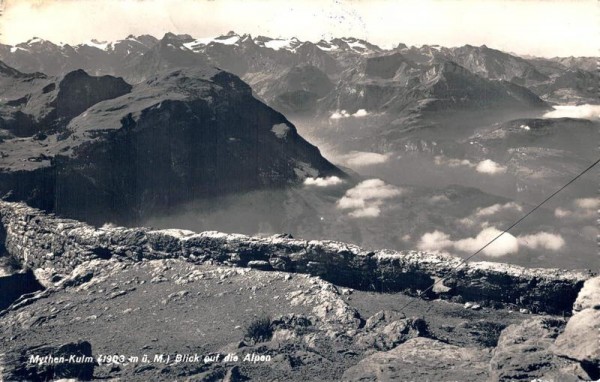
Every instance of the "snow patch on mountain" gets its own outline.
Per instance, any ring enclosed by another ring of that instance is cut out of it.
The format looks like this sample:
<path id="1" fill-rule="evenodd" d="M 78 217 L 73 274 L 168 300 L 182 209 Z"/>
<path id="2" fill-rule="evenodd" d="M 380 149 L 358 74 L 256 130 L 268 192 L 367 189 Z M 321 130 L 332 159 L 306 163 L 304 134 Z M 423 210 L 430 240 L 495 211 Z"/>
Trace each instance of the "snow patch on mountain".
<path id="1" fill-rule="evenodd" d="M 82 45 L 88 45 L 86 46 L 94 47 L 101 50 L 106 51 L 112 46 L 112 43 L 105 41 L 101 41 L 103 42 L 93 39 L 89 41 L 88 41 Z"/>
<path id="2" fill-rule="evenodd" d="M 294 37 L 290 39 L 272 39 L 263 43 L 264 46 L 277 51 L 282 49 L 294 52 L 297 47 L 303 43 Z"/>
<path id="3" fill-rule="evenodd" d="M 190 50 L 195 50 L 202 46 L 205 46 L 214 43 L 226 45 L 234 45 L 241 40 L 241 36 L 234 34 L 230 34 L 222 36 L 212 37 L 199 38 L 189 42 L 181 44 L 186 48 Z"/>
<path id="4" fill-rule="evenodd" d="M 231 36 L 221 36 L 213 39 L 212 41 L 218 43 L 226 45 L 233 45 L 237 43 L 240 39 L 240 35 L 235 35 Z"/>

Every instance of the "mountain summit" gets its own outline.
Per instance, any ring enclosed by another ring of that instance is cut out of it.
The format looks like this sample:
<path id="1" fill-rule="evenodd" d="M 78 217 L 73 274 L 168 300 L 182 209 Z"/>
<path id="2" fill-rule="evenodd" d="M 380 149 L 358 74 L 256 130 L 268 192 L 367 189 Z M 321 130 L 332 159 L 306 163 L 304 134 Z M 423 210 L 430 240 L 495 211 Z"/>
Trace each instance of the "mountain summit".
<path id="1" fill-rule="evenodd" d="M 40 124 L 31 123 L 29 132 L 10 130 L 10 115 L 4 114 L 2 122 L 5 138 L 1 145 L 0 193 L 13 200 L 26 200 L 31 204 L 65 215 L 100 224 L 108 220 L 125 223 L 148 217 L 193 199 L 243 191 L 285 186 L 300 182 L 309 176 L 345 175 L 320 155 L 319 150 L 299 136 L 294 126 L 282 115 L 253 97 L 250 87 L 234 75 L 214 68 L 195 68 L 161 72 L 132 88 L 122 80 L 108 76 L 98 78 L 89 76 L 83 71 L 72 72 L 60 79 L 45 79 L 46 84 L 38 94 L 35 89 L 18 107 L 22 115 L 29 110 L 46 110 Z M 69 87 L 72 100 L 65 99 L 60 90 Z"/>

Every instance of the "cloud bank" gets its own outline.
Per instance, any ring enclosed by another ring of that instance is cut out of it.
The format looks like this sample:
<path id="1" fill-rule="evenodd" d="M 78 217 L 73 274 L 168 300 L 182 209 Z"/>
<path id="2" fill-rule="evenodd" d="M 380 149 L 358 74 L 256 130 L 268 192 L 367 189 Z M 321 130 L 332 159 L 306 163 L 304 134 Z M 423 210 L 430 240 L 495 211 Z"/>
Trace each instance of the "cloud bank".
<path id="1" fill-rule="evenodd" d="M 505 173 L 507 169 L 506 167 L 499 164 L 489 159 L 487 159 L 478 163 L 476 167 L 476 171 L 481 173 L 493 175 L 498 174 Z"/>
<path id="2" fill-rule="evenodd" d="M 382 154 L 371 152 L 352 151 L 348 154 L 340 156 L 340 160 L 346 165 L 352 167 L 361 167 L 384 163 L 390 159 L 390 156 L 386 154 Z"/>
<path id="3" fill-rule="evenodd" d="M 578 118 L 592 120 L 600 120 L 600 105 L 595 105 L 586 104 L 582 105 L 576 105 L 554 106 L 554 110 L 547 113 L 542 116 L 545 118 Z"/>
<path id="4" fill-rule="evenodd" d="M 556 251 L 565 246 L 565 242 L 561 235 L 554 234 L 545 232 L 540 232 L 536 234 L 527 235 L 523 236 L 519 236 L 518 241 L 520 245 L 533 249 L 544 249 Z"/>
<path id="5" fill-rule="evenodd" d="M 434 159 L 434 163 L 439 166 L 446 166 L 452 168 L 466 167 L 470 168 L 474 168 L 477 172 L 490 175 L 493 175 L 505 173 L 507 171 L 507 167 L 499 164 L 490 159 L 483 160 L 476 164 L 467 159 L 462 159 L 450 158 L 442 156 L 435 156 Z"/>
<path id="6" fill-rule="evenodd" d="M 495 204 L 488 207 L 480 208 L 477 209 L 474 215 L 478 217 L 489 216 L 494 215 L 502 211 L 511 210 L 521 212 L 523 208 L 517 203 L 513 202 L 509 202 L 504 204 Z"/>
<path id="7" fill-rule="evenodd" d="M 503 232 L 493 227 L 489 227 L 482 230 L 476 237 L 462 239 L 453 243 L 454 248 L 463 252 L 474 252 L 481 248 Z M 517 253 L 519 248 L 518 241 L 511 233 L 505 233 L 482 251 L 483 254 L 489 257 L 500 257 Z"/>
<path id="8" fill-rule="evenodd" d="M 442 156 L 435 156 L 434 159 L 434 163 L 439 166 L 445 165 L 446 166 L 453 168 L 462 167 L 460 166 L 472 167 L 476 167 L 473 163 L 466 159 L 461 159 L 463 160 L 453 158 L 449 158 Z"/>
<path id="9" fill-rule="evenodd" d="M 521 246 L 533 249 L 542 249 L 554 251 L 558 251 L 564 247 L 565 242 L 561 235 L 543 232 L 516 237 L 509 233 L 505 233 L 499 237 L 498 236 L 503 232 L 494 227 L 486 227 L 478 233 L 475 237 L 471 237 L 457 240 L 452 240 L 449 235 L 438 230 L 424 234 L 417 245 L 418 249 L 425 251 L 440 252 L 447 250 L 454 250 L 466 253 L 473 253 L 482 248 L 489 242 L 498 237 L 494 242 L 482 250 L 482 254 L 488 257 L 496 258 L 518 253 Z"/>
<path id="10" fill-rule="evenodd" d="M 330 119 L 334 119 L 334 120 L 352 117 L 359 118 L 365 117 L 370 114 L 364 109 L 360 109 L 355 112 L 356 113 L 350 114 L 345 110 L 337 111 L 335 111 L 330 117 Z"/>
<path id="11" fill-rule="evenodd" d="M 315 178 L 311 177 L 307 177 L 304 181 L 304 185 L 308 186 L 325 187 L 333 186 L 338 185 L 344 182 L 342 179 L 336 176 L 332 176 L 328 177 L 324 177 L 326 178 L 318 177 Z"/>
<path id="12" fill-rule="evenodd" d="M 376 217 L 380 215 L 382 206 L 386 200 L 400 196 L 402 192 L 400 188 L 387 184 L 379 179 L 370 179 L 362 182 L 350 189 L 346 191 L 345 195 L 337 201 L 337 208 L 344 210 L 349 210 L 349 216 L 357 218 L 366 217 Z"/>
<path id="13" fill-rule="evenodd" d="M 593 219 L 598 217 L 598 211 L 600 208 L 600 198 L 580 198 L 573 200 L 571 208 L 567 208 L 559 207 L 555 209 L 554 213 L 555 217 L 563 219 L 566 218 L 577 220 Z"/>

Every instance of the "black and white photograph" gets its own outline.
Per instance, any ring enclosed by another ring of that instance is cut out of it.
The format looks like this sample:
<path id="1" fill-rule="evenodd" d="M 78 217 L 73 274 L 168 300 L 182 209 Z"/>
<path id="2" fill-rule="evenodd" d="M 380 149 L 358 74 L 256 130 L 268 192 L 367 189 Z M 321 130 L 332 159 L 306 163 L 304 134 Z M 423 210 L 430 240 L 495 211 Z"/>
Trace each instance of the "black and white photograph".
<path id="1" fill-rule="evenodd" d="M 600 1 L 589 0 L 0 0 L 0 381 L 386 382 L 569 382 L 600 381 Z"/>

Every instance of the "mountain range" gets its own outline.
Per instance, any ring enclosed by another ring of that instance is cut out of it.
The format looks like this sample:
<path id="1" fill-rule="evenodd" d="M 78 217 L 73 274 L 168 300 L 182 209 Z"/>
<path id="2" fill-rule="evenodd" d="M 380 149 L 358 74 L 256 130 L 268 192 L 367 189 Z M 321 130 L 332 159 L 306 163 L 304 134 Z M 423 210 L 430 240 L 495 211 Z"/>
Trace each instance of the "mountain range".
<path id="1" fill-rule="evenodd" d="M 597 102 L 600 77 L 594 69 L 595 58 L 546 58 L 524 57 L 483 46 L 468 45 L 452 48 L 429 45 L 409 47 L 401 43 L 391 49 L 384 49 L 359 38 L 335 38 L 314 43 L 293 38 L 283 39 L 230 32 L 214 38 L 195 38 L 189 35 L 166 34 L 160 39 L 148 35 L 132 36 L 113 42 L 90 41 L 79 45 L 57 44 L 37 38 L 14 46 L 0 45 L 0 60 L 23 72 L 40 72 L 50 75 L 62 75 L 81 68 L 91 75 L 109 75 L 123 77 L 128 83 L 135 84 L 148 80 L 158 71 L 187 67 L 214 66 L 235 74 L 250 85 L 256 97 L 290 117 L 325 119 L 350 116 L 366 112 L 373 116 L 371 132 L 364 138 L 360 132 L 350 131 L 345 144 L 369 145 L 379 151 L 385 146 L 399 147 L 403 132 L 430 126 L 468 114 L 468 120 L 477 121 L 483 118 L 494 122 L 501 116 L 532 117 L 532 111 L 549 110 L 552 104 L 581 104 Z M 379 136 L 386 136 L 386 142 L 372 140 L 372 129 Z"/>
<path id="2" fill-rule="evenodd" d="M 597 59 L 593 57 L 546 58 L 522 57 L 484 46 L 479 47 L 468 45 L 452 48 L 429 45 L 418 47 L 401 44 L 391 49 L 383 49 L 364 40 L 353 38 L 334 38 L 328 41 L 322 40 L 315 43 L 294 38 L 279 39 L 262 36 L 255 37 L 230 32 L 223 36 L 196 39 L 189 35 L 166 34 L 160 39 L 148 35 L 132 36 L 113 42 L 101 42 L 94 40 L 79 45 L 59 44 L 37 38 L 12 46 L 0 44 L 0 60 L 22 72 L 41 72 L 51 75 L 64 74 L 70 70 L 83 69 L 94 75 L 108 74 L 125 77 L 130 83 L 145 79 L 158 68 L 197 65 L 201 63 L 209 63 L 240 76 L 249 83 L 264 82 L 264 77 L 300 65 L 311 65 L 323 72 L 334 82 L 345 76 L 344 70 L 356 68 L 357 63 L 365 65 L 367 77 L 390 79 L 395 76 L 412 78 L 410 72 L 414 67 L 425 66 L 436 67 L 442 63 L 450 61 L 476 75 L 488 80 L 502 80 L 526 87 L 542 98 L 550 102 L 587 102 L 597 100 L 598 76 L 596 69 Z M 569 92 L 557 93 L 556 87 L 572 86 Z M 566 84 L 572 78 L 578 78 L 578 84 Z M 255 90 L 260 94 L 261 88 Z"/>
<path id="3" fill-rule="evenodd" d="M 598 74 L 591 70 L 593 58 L 528 58 L 486 47 L 397 46 L 387 50 L 357 38 L 338 38 L 316 42 L 230 34 L 205 39 L 167 33 L 160 39 L 150 36 L 131 36 L 112 43 L 93 41 L 73 47 L 36 39 L 14 46 L 0 46 L 0 178 L 0 194 L 7 200 L 23 200 L 36 207 L 99 225 L 107 221 L 128 225 L 140 222 L 158 226 L 257 233 L 294 232 L 309 237 L 344 240 L 373 248 L 413 248 L 435 229 L 456 238 L 477 237 L 490 218 L 469 226 L 455 224 L 475 211 L 496 205 L 529 205 L 549 194 L 593 160 L 599 130 L 595 121 L 541 118 L 557 103 L 597 103 Z M 570 248 L 582 254 L 574 262 L 554 251 L 550 259 L 543 249 L 528 248 L 528 255 L 510 259 L 523 265 L 552 263 L 562 266 L 585 266 L 595 230 L 587 213 L 574 204 L 568 219 L 577 220 L 578 229 L 567 229 L 560 219 L 551 223 L 553 210 L 546 211 L 544 219 L 523 227 L 524 233 L 559 232 Z M 351 199 L 363 208 L 345 210 L 338 205 L 348 192 L 400 193 L 405 196 L 394 199 Z M 583 179 L 571 187 L 571 200 L 588 205 L 593 183 Z M 443 204 L 447 192 L 457 198 L 458 204 Z M 506 216 L 492 223 L 501 227 L 515 216 Z M 360 190 L 361 181 L 376 185 L 373 190 Z"/>

